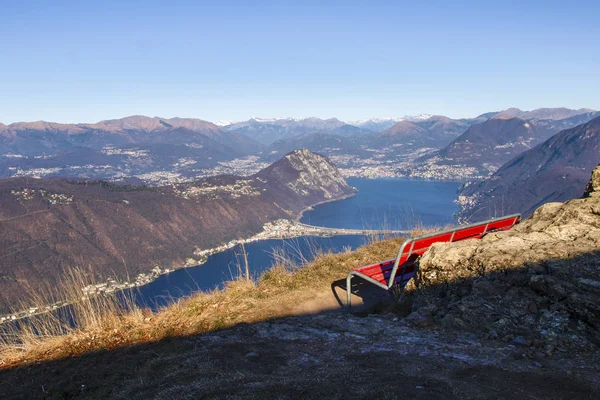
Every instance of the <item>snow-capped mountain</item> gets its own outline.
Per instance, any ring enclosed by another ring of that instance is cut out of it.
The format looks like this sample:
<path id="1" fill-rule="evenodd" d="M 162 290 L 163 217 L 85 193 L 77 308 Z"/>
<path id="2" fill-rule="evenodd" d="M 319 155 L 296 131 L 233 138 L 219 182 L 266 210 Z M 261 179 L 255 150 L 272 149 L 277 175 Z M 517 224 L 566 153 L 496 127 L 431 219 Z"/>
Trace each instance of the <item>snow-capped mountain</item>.
<path id="1" fill-rule="evenodd" d="M 425 113 L 420 113 L 419 115 L 413 116 L 406 115 L 401 119 L 405 120 L 412 121 L 426 120 L 432 117 L 434 115 Z"/>
<path id="2" fill-rule="evenodd" d="M 402 121 L 404 118 L 388 117 L 381 117 L 379 118 L 375 118 L 365 119 L 354 121 L 348 121 L 347 123 L 361 128 L 370 130 L 374 132 L 380 132 L 388 129 L 398 122 Z"/>
<path id="3" fill-rule="evenodd" d="M 222 127 L 234 124 L 238 122 L 239 121 L 227 120 L 219 120 L 213 123 L 216 125 Z"/>

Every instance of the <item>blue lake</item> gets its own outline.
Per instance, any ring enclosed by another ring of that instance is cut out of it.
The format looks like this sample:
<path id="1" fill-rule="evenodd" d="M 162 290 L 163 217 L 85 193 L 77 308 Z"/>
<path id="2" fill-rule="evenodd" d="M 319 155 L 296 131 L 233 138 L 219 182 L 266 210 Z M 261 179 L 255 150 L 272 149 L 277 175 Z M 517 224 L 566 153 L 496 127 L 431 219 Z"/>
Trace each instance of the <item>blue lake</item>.
<path id="1" fill-rule="evenodd" d="M 177 270 L 168 274 L 162 275 L 155 280 L 148 284 L 134 289 L 138 305 L 148 306 L 154 309 L 170 303 L 175 299 L 187 296 L 198 290 L 206 291 L 222 287 L 226 281 L 231 280 L 239 275 L 238 268 L 244 268 L 243 249 L 239 245 L 231 249 L 209 256 L 207 262 L 201 265 Z M 350 236 L 318 237 L 304 237 L 288 239 L 269 240 L 247 243 L 245 247 L 250 273 L 253 278 L 258 278 L 261 274 L 272 266 L 275 260 L 275 253 L 277 252 L 294 261 L 298 266 L 313 259 L 316 250 L 339 252 L 348 248 L 354 249 L 367 243 L 368 237 L 357 235 Z"/>
<path id="2" fill-rule="evenodd" d="M 315 207 L 314 210 L 305 212 L 300 222 L 312 225 L 352 229 L 384 229 L 403 230 L 410 229 L 421 224 L 425 226 L 441 226 L 455 223 L 454 213 L 458 212 L 458 207 L 454 202 L 459 184 L 452 182 L 423 181 L 400 179 L 371 179 L 349 178 L 347 182 L 359 190 L 355 197 L 338 202 L 326 203 Z"/>
<path id="3" fill-rule="evenodd" d="M 395 179 L 348 179 L 348 183 L 358 189 L 356 196 L 348 199 L 320 205 L 304 214 L 302 222 L 318 226 L 359 229 L 384 229 L 405 230 L 420 224 L 428 226 L 441 226 L 455 222 L 453 215 L 459 208 L 453 203 L 459 183 Z M 241 246 L 208 257 L 207 262 L 199 266 L 182 269 L 161 276 L 153 282 L 135 289 L 138 303 L 154 309 L 199 290 L 206 291 L 221 287 L 225 281 L 230 280 L 238 275 L 238 265 L 243 265 Z M 364 236 L 335 236 L 330 238 L 316 237 L 305 237 L 281 240 L 267 240 L 246 244 L 246 251 L 251 274 L 256 277 L 273 265 L 275 251 L 285 252 L 286 256 L 294 258 L 299 263 L 312 260 L 315 248 L 324 251 L 340 252 L 346 248 L 354 249 L 366 243 L 368 239 Z"/>

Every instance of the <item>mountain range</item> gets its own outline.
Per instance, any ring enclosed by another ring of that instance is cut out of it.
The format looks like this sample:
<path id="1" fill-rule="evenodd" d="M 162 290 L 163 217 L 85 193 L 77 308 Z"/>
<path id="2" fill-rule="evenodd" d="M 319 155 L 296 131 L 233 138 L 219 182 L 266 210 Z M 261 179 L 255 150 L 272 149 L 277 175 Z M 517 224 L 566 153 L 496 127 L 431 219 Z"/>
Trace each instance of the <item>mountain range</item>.
<path id="1" fill-rule="evenodd" d="M 265 145 L 281 140 L 308 133 L 326 133 L 344 136 L 348 136 L 372 133 L 372 131 L 356 126 L 345 123 L 335 118 L 322 120 L 314 117 L 299 119 L 288 118 L 266 119 L 253 118 L 247 121 L 235 123 L 224 127 L 226 131 L 247 136 Z"/>
<path id="2" fill-rule="evenodd" d="M 26 155 L 37 155 L 74 146 L 83 146 L 98 149 L 108 146 L 135 146 L 153 144 L 177 145 L 186 142 L 202 145 L 207 143 L 207 138 L 214 142 L 230 148 L 239 154 L 257 151 L 257 143 L 247 137 L 224 131 L 217 126 L 209 122 L 196 119 L 177 118 L 165 119 L 156 117 L 152 118 L 143 116 L 132 116 L 120 119 L 102 121 L 92 124 L 61 124 L 43 121 L 14 123 L 0 128 L 0 153 L 7 153 L 11 152 Z"/>
<path id="3" fill-rule="evenodd" d="M 497 116 L 507 116 L 516 117 L 527 120 L 531 119 L 540 120 L 561 120 L 566 119 L 580 115 L 584 115 L 597 112 L 596 111 L 588 108 L 574 109 L 570 109 L 562 107 L 556 108 L 541 108 L 529 111 L 524 111 L 514 107 L 508 109 L 496 112 L 492 112 L 480 115 L 479 117 L 483 117 L 487 119 Z"/>
<path id="4" fill-rule="evenodd" d="M 294 149 L 305 148 L 333 158 L 339 167 L 371 176 L 365 169 L 375 165 L 378 172 L 384 167 L 388 176 L 405 176 L 430 179 L 477 179 L 487 177 L 503 164 L 521 152 L 533 147 L 558 132 L 586 122 L 600 114 L 590 109 L 547 108 L 528 111 L 511 108 L 506 110 L 487 113 L 473 118 L 455 119 L 437 115 L 395 118 L 377 118 L 347 123 L 335 118 L 275 118 L 269 119 L 253 118 L 247 121 L 218 125 L 198 119 L 133 116 L 94 123 L 62 124 L 41 121 L 0 125 L 0 177 L 41 176 L 92 178 L 159 184 L 178 183 L 217 173 L 250 174 Z"/>
<path id="5" fill-rule="evenodd" d="M 491 113 L 484 116 L 487 120 L 472 125 L 463 133 L 447 145 L 436 152 L 425 156 L 417 160 L 414 168 L 423 168 L 423 166 L 445 166 L 456 169 L 462 168 L 465 172 L 462 178 L 477 178 L 489 176 L 504 164 L 521 153 L 534 147 L 562 130 L 571 128 L 587 121 L 600 115 L 600 113 L 585 109 L 577 110 L 558 109 L 554 113 L 549 109 L 543 109 L 527 112 L 523 112 L 517 109 L 510 109 L 505 112 Z M 549 117 L 559 118 L 566 116 L 562 119 L 523 119 L 513 115 Z"/>
<path id="6" fill-rule="evenodd" d="M 524 152 L 505 164 L 490 177 L 478 183 L 468 185 L 459 190 L 459 201 L 462 206 L 459 216 L 462 220 L 479 220 L 500 215 L 519 212 L 527 216 L 543 203 L 552 202 L 561 202 L 580 196 L 590 178 L 590 173 L 600 161 L 600 116 L 586 123 L 559 133 L 533 148 Z"/>

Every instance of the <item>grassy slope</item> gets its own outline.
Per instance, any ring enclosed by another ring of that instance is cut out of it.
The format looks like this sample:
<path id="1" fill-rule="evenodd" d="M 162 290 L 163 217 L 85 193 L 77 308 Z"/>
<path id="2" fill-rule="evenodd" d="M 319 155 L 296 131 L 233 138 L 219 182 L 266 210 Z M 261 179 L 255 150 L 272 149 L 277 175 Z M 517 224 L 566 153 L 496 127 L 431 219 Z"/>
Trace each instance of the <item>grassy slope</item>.
<path id="1" fill-rule="evenodd" d="M 337 254 L 321 254 L 309 266 L 290 272 L 295 266 L 285 265 L 285 259 L 281 260 L 255 282 L 240 279 L 229 283 L 225 289 L 206 293 L 200 293 L 178 302 L 156 313 L 138 309 L 120 316 L 116 315 L 115 308 L 102 304 L 98 307 L 93 318 L 89 318 L 79 330 L 67 330 L 66 334 L 39 338 L 29 332 L 20 336 L 20 344 L 6 343 L 1 347 L 0 368 L 12 367 L 41 361 L 58 359 L 99 350 L 108 350 L 135 344 L 154 342 L 171 337 L 187 336 L 229 327 L 242 322 L 251 323 L 303 312 L 309 310 L 318 311 L 320 307 L 327 307 L 332 305 L 315 303 L 315 299 L 331 291 L 332 282 L 345 278 L 349 270 L 367 264 L 394 257 L 403 239 L 389 239 L 364 246 L 355 251 Z M 41 324 L 51 325 L 52 321 L 42 321 Z M 301 305 L 308 304 L 308 308 Z"/>

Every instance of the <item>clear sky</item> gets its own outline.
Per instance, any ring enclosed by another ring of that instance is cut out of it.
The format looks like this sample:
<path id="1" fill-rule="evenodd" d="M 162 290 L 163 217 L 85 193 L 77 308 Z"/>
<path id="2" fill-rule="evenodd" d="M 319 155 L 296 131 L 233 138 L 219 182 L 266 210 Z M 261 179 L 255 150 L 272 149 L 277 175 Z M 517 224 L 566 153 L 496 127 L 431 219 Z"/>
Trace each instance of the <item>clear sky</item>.
<path id="1" fill-rule="evenodd" d="M 31 1 L 1 0 L 0 5 L 0 122 L 44 120 L 63 122 L 90 122 L 136 114 L 167 117 L 195 117 L 213 121 L 225 119 L 240 120 L 253 116 L 332 117 L 349 120 L 378 116 L 399 116 L 424 112 L 462 118 L 514 106 L 524 109 L 558 106 L 600 108 L 600 1 L 361 1 L 250 1 L 60 1 Z"/>

